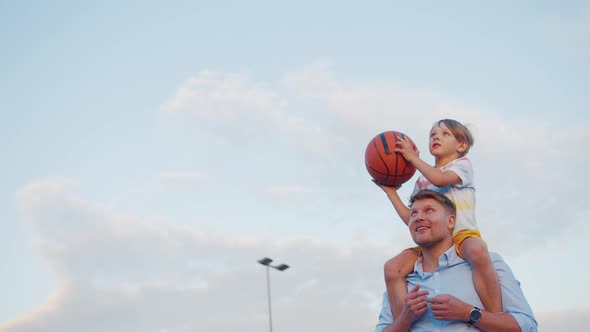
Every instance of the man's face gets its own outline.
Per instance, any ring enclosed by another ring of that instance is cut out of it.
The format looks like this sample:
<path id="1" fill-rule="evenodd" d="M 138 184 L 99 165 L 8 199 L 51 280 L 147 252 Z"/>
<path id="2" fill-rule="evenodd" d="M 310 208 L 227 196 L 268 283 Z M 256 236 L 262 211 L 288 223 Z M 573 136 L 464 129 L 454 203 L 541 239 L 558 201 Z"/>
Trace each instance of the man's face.
<path id="1" fill-rule="evenodd" d="M 420 246 L 425 247 L 431 246 L 446 238 L 451 238 L 452 230 L 455 223 L 455 216 L 451 215 L 439 202 L 431 198 L 426 198 L 414 202 L 410 210 L 410 217 L 408 225 L 414 242 Z"/>

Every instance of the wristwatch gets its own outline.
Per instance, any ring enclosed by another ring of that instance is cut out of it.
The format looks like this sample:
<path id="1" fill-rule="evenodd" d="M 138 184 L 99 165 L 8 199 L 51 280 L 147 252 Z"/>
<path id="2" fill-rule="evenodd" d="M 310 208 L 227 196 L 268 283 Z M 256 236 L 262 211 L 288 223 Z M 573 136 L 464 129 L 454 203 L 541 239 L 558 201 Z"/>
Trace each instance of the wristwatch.
<path id="1" fill-rule="evenodd" d="M 482 315 L 481 310 L 477 307 L 474 306 L 472 310 L 470 311 L 469 316 L 469 324 L 473 325 L 479 322 L 482 317 Z"/>

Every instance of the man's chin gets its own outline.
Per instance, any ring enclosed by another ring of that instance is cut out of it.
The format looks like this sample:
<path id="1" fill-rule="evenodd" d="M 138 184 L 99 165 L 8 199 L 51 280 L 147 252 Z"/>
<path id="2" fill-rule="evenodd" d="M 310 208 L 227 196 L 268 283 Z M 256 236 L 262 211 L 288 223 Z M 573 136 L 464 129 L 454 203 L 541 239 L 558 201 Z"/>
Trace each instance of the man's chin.
<path id="1" fill-rule="evenodd" d="M 432 237 L 430 233 L 431 232 L 427 232 L 423 231 L 424 232 L 414 232 L 411 234 L 412 238 L 416 243 L 420 242 L 429 241 Z"/>
<path id="2" fill-rule="evenodd" d="M 413 238 L 414 242 L 419 246 L 425 248 L 431 247 L 432 246 L 437 242 L 432 236 L 426 235 L 418 235 L 414 237 Z"/>

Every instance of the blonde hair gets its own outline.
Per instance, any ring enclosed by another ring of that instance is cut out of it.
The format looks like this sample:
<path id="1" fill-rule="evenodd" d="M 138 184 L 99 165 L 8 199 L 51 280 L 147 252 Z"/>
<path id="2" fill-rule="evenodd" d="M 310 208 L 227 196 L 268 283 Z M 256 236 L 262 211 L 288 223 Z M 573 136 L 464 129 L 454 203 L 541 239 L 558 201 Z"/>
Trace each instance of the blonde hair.
<path id="1" fill-rule="evenodd" d="M 456 215 L 456 207 L 454 203 L 446 196 L 433 190 L 427 189 L 423 189 L 414 194 L 410 199 L 410 208 L 417 201 L 428 199 L 433 199 L 443 206 L 443 207 L 448 213 L 452 215 Z"/>
<path id="2" fill-rule="evenodd" d="M 461 123 L 455 120 L 451 119 L 443 119 L 436 122 L 436 125 L 440 127 L 441 124 L 444 124 L 451 132 L 456 139 L 460 142 L 465 142 L 468 144 L 467 148 L 463 152 L 459 154 L 459 157 L 462 157 L 466 155 L 470 149 L 474 144 L 474 139 L 471 133 L 467 127 Z"/>

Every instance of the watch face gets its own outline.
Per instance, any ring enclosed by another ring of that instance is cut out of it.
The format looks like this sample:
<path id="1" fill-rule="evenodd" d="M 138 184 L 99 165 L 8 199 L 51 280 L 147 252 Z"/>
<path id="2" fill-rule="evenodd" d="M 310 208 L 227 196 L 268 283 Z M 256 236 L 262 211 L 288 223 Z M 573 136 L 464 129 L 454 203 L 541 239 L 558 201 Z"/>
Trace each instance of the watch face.
<path id="1" fill-rule="evenodd" d="M 478 322 L 480 320 L 482 316 L 480 309 L 479 310 L 476 306 L 470 313 L 469 317 L 471 322 L 474 323 Z"/>

